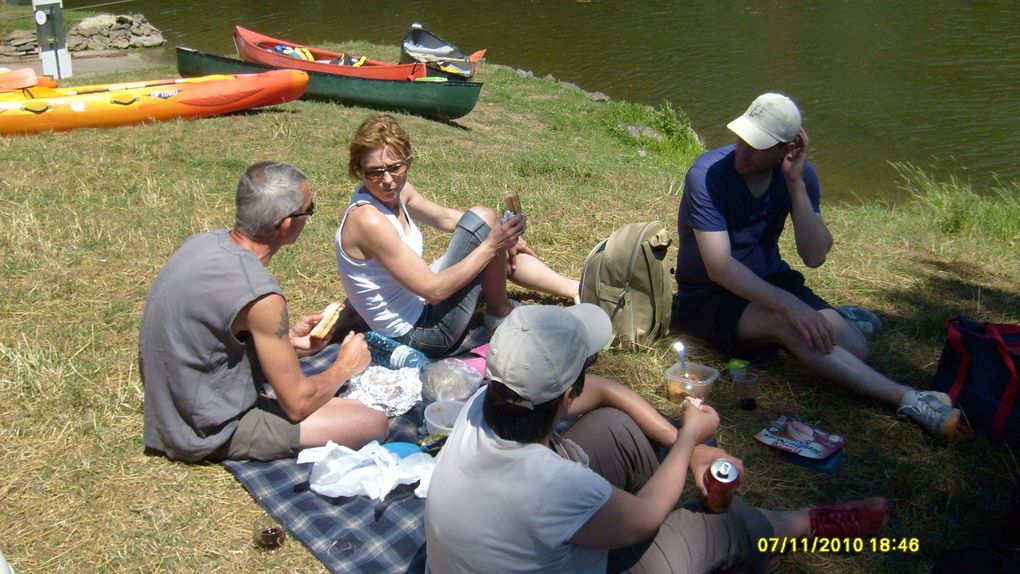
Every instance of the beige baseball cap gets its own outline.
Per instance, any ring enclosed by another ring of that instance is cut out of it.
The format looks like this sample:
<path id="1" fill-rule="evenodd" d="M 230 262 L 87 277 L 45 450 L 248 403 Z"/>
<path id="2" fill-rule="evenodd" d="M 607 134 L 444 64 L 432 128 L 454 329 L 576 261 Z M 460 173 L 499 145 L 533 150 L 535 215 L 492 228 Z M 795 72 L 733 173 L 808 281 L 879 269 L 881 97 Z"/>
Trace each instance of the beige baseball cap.
<path id="1" fill-rule="evenodd" d="M 567 390 L 577 378 L 589 357 L 601 351 L 612 337 L 612 323 L 608 316 L 600 307 L 590 304 L 578 304 L 567 308 L 543 305 L 519 307 L 512 311 L 496 330 L 490 342 L 486 360 L 486 375 L 491 380 L 501 382 L 526 400 L 532 407 L 556 398 Z"/>
<path id="2" fill-rule="evenodd" d="M 744 114 L 730 122 L 727 127 L 753 148 L 760 150 L 768 149 L 779 143 L 791 142 L 797 137 L 802 124 L 801 114 L 795 103 L 789 97 L 776 93 L 765 93 L 755 99 Z"/>

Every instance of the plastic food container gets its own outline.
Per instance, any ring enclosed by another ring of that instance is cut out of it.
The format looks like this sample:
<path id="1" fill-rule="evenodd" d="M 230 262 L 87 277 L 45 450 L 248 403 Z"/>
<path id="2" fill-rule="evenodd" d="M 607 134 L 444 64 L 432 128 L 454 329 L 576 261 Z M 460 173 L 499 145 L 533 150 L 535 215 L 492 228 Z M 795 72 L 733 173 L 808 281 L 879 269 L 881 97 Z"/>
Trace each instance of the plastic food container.
<path id="1" fill-rule="evenodd" d="M 674 402 L 681 403 L 689 395 L 706 401 L 713 386 L 720 373 L 717 369 L 688 361 L 685 365 L 677 363 L 666 369 L 665 374 L 667 385 L 667 397 Z M 684 365 L 686 367 L 687 377 L 684 376 Z"/>
<path id="2" fill-rule="evenodd" d="M 426 408 L 424 414 L 426 428 L 431 435 L 440 432 L 451 433 L 454 423 L 465 404 L 463 401 L 447 400 L 442 400 L 429 404 Z"/>

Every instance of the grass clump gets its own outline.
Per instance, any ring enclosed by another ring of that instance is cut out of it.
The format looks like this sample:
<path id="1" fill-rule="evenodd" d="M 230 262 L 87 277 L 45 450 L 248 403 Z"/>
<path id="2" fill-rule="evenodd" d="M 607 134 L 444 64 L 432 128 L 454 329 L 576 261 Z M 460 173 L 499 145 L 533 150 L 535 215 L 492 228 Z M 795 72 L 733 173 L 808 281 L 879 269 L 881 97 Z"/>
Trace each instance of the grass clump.
<path id="1" fill-rule="evenodd" d="M 620 103 L 607 109 L 603 121 L 610 133 L 626 144 L 651 151 L 668 166 L 680 170 L 684 170 L 691 165 L 696 157 L 705 150 L 704 143 L 692 128 L 690 119 L 684 111 L 675 109 L 670 102 L 665 101 L 657 108 L 627 103 Z"/>
<path id="2" fill-rule="evenodd" d="M 354 185 L 346 176 L 348 138 L 372 111 L 324 102 L 299 101 L 258 111 L 196 120 L 0 139 L 0 278 L 0 421 L 0 516 L 7 529 L 0 546 L 17 572 L 181 572 L 324 571 L 315 558 L 295 541 L 268 555 L 251 549 L 249 526 L 259 507 L 220 465 L 187 465 L 142 455 L 142 388 L 137 369 L 137 330 L 147 289 L 168 256 L 192 233 L 232 226 L 234 191 L 244 167 L 261 160 L 292 162 L 307 172 L 319 211 L 296 244 L 280 251 L 269 264 L 297 317 L 344 297 L 334 268 L 333 234 Z M 417 150 L 411 179 L 424 194 L 462 210 L 480 203 L 497 209 L 507 186 L 519 189 L 529 220 L 528 243 L 553 269 L 577 277 L 589 249 L 619 226 L 634 221 L 675 221 L 680 181 L 697 148 L 681 112 L 616 102 L 598 103 L 549 79 L 531 78 L 483 62 L 476 78 L 486 84 L 475 111 L 456 122 L 442 123 L 397 114 Z M 710 397 L 722 417 L 720 444 L 748 466 L 743 488 L 749 503 L 786 510 L 824 501 L 883 495 L 893 505 L 889 536 L 919 538 L 920 554 L 870 553 L 848 556 L 789 555 L 784 571 L 824 573 L 926 572 L 939 551 L 987 538 L 1020 470 L 1011 452 L 964 428 L 955 443 L 940 445 L 887 409 L 817 380 L 785 355 L 753 367 L 761 374 L 759 408 L 750 412 L 735 409 L 733 391 L 724 376 Z M 837 244 L 823 268 L 802 269 L 812 287 L 834 304 L 864 304 L 879 313 L 887 329 L 870 339 L 873 365 L 897 380 L 927 389 L 944 342 L 944 319 L 961 312 L 988 321 L 1020 322 L 1020 255 L 1001 245 L 1004 237 L 983 224 L 953 230 L 930 224 L 942 208 L 919 200 L 908 206 L 823 206 Z M 784 462 L 752 436 L 782 413 L 847 437 L 846 463 L 838 472 L 825 476 Z M 662 371 L 676 359 L 666 339 L 646 349 L 605 353 L 593 370 L 623 380 L 666 414 L 678 415 L 677 406 L 665 399 Z M 173 76 L 170 67 L 73 81 L 84 84 Z M 690 339 L 689 359 L 720 368 L 727 358 Z M 663 135 L 663 149 L 618 129 L 619 125 L 647 125 Z M 394 61 L 396 49 L 357 45 L 340 48 Z M 427 258 L 438 257 L 447 242 L 426 231 Z M 512 295 L 528 302 L 556 302 L 518 289 Z M 795 253 L 789 231 L 782 251 Z"/>
<path id="3" fill-rule="evenodd" d="M 1016 248 L 1020 239 L 1020 181 L 998 182 L 985 193 L 977 193 L 970 184 L 952 177 L 947 181 L 940 181 L 920 168 L 909 164 L 893 163 L 902 180 L 901 187 L 909 193 L 916 204 L 930 216 L 928 220 L 932 226 L 940 232 L 950 236 L 985 237 L 995 244 Z"/>

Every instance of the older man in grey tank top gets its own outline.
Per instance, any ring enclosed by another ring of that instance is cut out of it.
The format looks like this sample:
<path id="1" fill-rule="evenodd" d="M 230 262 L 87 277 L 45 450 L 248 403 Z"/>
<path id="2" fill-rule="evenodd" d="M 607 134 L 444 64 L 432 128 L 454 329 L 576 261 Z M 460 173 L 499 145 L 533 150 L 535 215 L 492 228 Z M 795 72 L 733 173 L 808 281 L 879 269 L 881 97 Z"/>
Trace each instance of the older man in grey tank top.
<path id="1" fill-rule="evenodd" d="M 249 168 L 238 184 L 235 228 L 201 233 L 189 237 L 158 274 L 149 291 L 142 320 L 139 345 L 139 366 L 145 389 L 143 438 L 147 449 L 175 459 L 194 461 L 206 459 L 273 459 L 293 456 L 302 448 L 323 445 L 329 440 L 354 448 L 387 435 L 387 417 L 357 402 L 334 397 L 341 385 L 368 365 L 370 358 L 362 335 L 347 334 L 332 365 L 315 376 L 304 376 L 298 358 L 321 350 L 325 342 L 308 336 L 322 314 L 305 316 L 291 326 L 285 296 L 266 266 L 277 250 L 296 241 L 315 207 L 306 177 L 297 167 L 276 163 L 259 163 Z M 276 398 L 262 391 L 268 383 Z"/>

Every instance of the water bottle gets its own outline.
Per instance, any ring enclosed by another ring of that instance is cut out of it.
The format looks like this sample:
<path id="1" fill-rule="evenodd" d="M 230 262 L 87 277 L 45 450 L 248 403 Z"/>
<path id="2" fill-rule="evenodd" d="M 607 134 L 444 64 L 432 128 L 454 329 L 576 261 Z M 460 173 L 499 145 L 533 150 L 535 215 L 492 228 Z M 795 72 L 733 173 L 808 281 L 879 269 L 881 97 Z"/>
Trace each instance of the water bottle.
<path id="1" fill-rule="evenodd" d="M 418 350 L 406 345 L 400 345 L 394 350 L 390 356 L 390 366 L 395 369 L 408 367 L 413 368 L 420 368 L 431 362 L 431 361 L 425 354 Z"/>
<path id="2" fill-rule="evenodd" d="M 372 359 L 372 363 L 395 369 L 408 367 L 413 368 L 419 368 L 432 361 L 422 352 L 407 345 L 401 344 L 374 331 L 369 331 L 364 334 Z"/>

